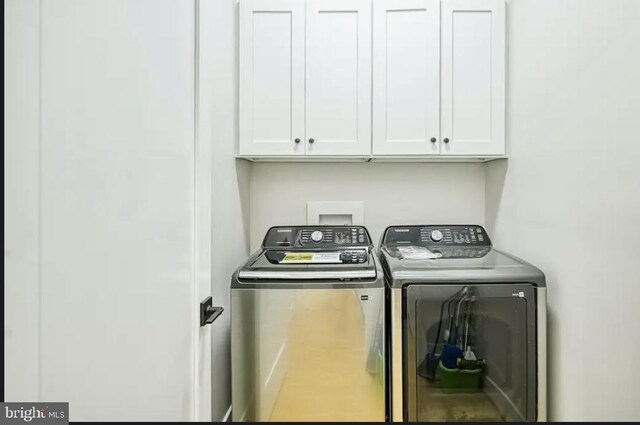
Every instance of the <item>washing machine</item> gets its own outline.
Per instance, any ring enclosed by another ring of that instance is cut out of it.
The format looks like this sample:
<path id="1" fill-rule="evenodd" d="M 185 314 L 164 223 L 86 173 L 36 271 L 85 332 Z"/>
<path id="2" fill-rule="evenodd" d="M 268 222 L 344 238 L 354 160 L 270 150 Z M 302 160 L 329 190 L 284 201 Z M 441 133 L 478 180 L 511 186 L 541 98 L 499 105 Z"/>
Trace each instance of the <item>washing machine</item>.
<path id="1" fill-rule="evenodd" d="M 389 377 L 389 408 L 392 421 L 472 421 L 546 421 L 546 293 L 545 276 L 540 269 L 514 256 L 494 248 L 485 228 L 478 225 L 417 225 L 387 227 L 381 238 L 379 256 L 385 275 L 387 294 Z"/>
<path id="2" fill-rule="evenodd" d="M 385 421 L 385 412 L 385 294 L 383 273 L 376 257 L 368 231 L 363 226 L 281 226 L 268 229 L 260 248 L 234 274 L 231 281 L 231 327 L 232 415 L 233 421 Z"/>

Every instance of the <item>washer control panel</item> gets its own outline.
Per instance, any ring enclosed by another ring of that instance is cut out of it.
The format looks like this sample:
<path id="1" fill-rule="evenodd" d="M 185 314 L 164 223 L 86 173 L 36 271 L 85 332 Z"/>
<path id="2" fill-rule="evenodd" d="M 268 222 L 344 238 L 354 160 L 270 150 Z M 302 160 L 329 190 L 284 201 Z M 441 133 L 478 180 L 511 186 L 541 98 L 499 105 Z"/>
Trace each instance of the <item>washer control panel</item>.
<path id="1" fill-rule="evenodd" d="M 271 263 L 286 264 L 362 264 L 367 262 L 369 258 L 368 249 L 325 250 L 318 251 L 316 250 L 297 250 L 275 249 L 270 249 L 265 252 L 266 257 Z"/>
<path id="2" fill-rule="evenodd" d="M 282 226 L 270 228 L 263 242 L 263 247 L 266 256 L 271 263 L 286 264 L 363 264 L 368 262 L 371 248 L 371 240 L 367 230 L 361 226 L 298 226 L 286 227 Z"/>
<path id="3" fill-rule="evenodd" d="M 367 251 L 363 249 L 359 249 L 355 250 L 342 250 L 340 253 L 340 258 L 342 263 L 348 263 L 353 264 L 364 263 L 367 261 L 368 257 Z"/>
<path id="4" fill-rule="evenodd" d="M 295 226 L 287 227 L 283 226 L 273 227 L 268 231 L 263 241 L 263 248 L 267 249 L 278 248 L 307 249 L 330 250 L 338 249 L 343 250 L 350 247 L 368 247 L 372 246 L 369 234 L 365 227 L 361 226 L 321 226 Z"/>

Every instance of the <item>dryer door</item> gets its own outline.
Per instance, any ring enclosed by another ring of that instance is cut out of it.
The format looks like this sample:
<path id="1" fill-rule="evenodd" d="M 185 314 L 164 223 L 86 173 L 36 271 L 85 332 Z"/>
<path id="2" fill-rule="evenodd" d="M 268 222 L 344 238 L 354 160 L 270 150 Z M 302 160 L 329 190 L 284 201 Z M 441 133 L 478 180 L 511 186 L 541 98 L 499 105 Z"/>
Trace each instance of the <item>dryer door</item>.
<path id="1" fill-rule="evenodd" d="M 404 409 L 405 421 L 536 421 L 536 355 L 535 290 L 531 284 L 444 285 L 410 285 L 403 289 L 403 309 L 406 313 L 403 324 L 404 380 Z"/>

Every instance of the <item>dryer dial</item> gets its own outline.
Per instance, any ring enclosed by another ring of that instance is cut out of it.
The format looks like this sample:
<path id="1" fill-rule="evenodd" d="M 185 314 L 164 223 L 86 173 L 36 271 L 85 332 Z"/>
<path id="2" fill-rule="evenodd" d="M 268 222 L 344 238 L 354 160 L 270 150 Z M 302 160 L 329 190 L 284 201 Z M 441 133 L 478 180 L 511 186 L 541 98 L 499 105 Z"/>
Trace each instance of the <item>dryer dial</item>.
<path id="1" fill-rule="evenodd" d="M 437 230 L 433 230 L 430 235 L 431 240 L 435 242 L 439 242 L 443 239 L 443 235 L 441 231 Z"/>

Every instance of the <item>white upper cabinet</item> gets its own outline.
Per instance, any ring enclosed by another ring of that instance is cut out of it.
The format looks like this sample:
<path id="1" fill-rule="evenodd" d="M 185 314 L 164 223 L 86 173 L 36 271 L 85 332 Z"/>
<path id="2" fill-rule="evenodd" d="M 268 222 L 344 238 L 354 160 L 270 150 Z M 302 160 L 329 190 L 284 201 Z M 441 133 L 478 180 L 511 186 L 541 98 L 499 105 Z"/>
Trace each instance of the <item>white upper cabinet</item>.
<path id="1" fill-rule="evenodd" d="M 240 5 L 240 66 L 239 89 L 240 102 L 239 155 L 304 155 L 304 98 L 305 2 L 297 0 L 241 0 Z"/>
<path id="2" fill-rule="evenodd" d="M 440 96 L 439 53 L 440 35 L 440 0 L 374 0 L 373 7 L 373 94 L 373 155 L 431 155 L 439 153 L 440 116 L 439 112 Z"/>
<path id="3" fill-rule="evenodd" d="M 240 129 L 239 155 L 250 158 L 413 158 L 490 158 L 505 155 L 506 29 L 506 5 L 504 0 L 240 0 Z"/>
<path id="4" fill-rule="evenodd" d="M 505 153 L 505 77 L 506 35 L 505 4 L 503 0 L 442 0 L 442 43 L 441 134 L 443 140 L 441 153 L 445 155 L 499 155 Z"/>
<path id="5" fill-rule="evenodd" d="M 371 0 L 307 0 L 306 6 L 306 155 L 371 155 Z"/>

